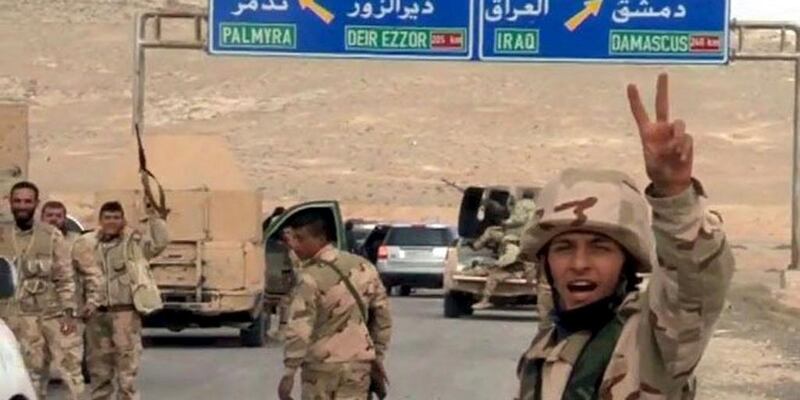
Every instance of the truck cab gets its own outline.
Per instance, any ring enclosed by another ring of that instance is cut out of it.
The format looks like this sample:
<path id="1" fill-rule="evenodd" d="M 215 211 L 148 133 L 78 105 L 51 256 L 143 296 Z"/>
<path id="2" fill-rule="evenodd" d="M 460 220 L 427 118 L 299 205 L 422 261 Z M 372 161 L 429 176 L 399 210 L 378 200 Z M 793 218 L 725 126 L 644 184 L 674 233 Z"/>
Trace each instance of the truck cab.
<path id="1" fill-rule="evenodd" d="M 350 246 L 346 239 L 344 223 L 338 202 L 334 201 L 314 201 L 293 206 L 284 213 L 274 218 L 264 231 L 264 252 L 267 266 L 266 270 L 267 274 L 265 297 L 265 305 L 268 314 L 277 314 L 279 305 L 287 301 L 295 282 L 295 275 L 289 255 L 289 249 L 281 239 L 282 233 L 290 219 L 294 216 L 312 210 L 323 210 L 329 219 L 329 226 L 334 227 L 335 239 L 334 244 L 338 250 L 347 251 Z"/>

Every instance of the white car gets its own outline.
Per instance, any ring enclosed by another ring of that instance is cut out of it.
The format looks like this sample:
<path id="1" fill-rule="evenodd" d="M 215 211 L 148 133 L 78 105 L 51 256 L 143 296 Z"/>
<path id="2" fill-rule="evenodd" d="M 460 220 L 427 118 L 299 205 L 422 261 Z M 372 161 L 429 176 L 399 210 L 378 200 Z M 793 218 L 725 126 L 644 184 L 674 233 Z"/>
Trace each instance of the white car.
<path id="1" fill-rule="evenodd" d="M 36 396 L 21 355 L 19 345 L 13 333 L 7 326 L 4 321 L 0 319 L 0 400 L 35 400 Z M 0 299 L 5 299 L 13 296 L 15 281 L 12 268 L 5 258 L 0 257 Z"/>

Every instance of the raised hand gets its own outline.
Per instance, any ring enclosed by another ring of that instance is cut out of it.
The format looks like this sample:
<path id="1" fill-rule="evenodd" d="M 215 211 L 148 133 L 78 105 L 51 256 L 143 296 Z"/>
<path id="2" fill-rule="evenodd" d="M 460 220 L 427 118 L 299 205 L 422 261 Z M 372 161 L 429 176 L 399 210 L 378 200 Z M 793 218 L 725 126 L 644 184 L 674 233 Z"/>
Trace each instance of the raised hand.
<path id="1" fill-rule="evenodd" d="M 692 183 L 693 155 L 693 138 L 686 131 L 686 126 L 683 120 L 670 121 L 669 110 L 668 75 L 665 73 L 658 76 L 656 100 L 656 121 L 651 121 L 647 111 L 641 100 L 637 85 L 630 84 L 627 89 L 631 110 L 638 127 L 643 148 L 646 171 L 654 186 L 656 195 L 666 197 L 678 195 L 688 188 Z"/>

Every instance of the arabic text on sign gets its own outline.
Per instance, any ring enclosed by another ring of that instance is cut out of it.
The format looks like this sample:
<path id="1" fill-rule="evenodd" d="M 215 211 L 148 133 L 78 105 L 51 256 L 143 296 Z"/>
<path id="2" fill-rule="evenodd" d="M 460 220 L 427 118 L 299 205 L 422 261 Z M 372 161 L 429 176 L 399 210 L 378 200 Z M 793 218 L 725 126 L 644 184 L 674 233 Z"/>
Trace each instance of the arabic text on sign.
<path id="1" fill-rule="evenodd" d="M 363 3 L 355 2 L 353 11 L 346 15 L 350 18 L 370 19 L 381 20 L 388 16 L 394 15 L 398 20 L 417 20 L 420 15 L 432 15 L 435 11 L 434 0 L 426 0 L 422 5 L 416 1 L 411 5 L 403 5 L 403 0 L 381 0 L 378 6 L 369 1 Z"/>
<path id="2" fill-rule="evenodd" d="M 281 0 L 277 3 L 276 0 L 266 0 L 259 4 L 258 0 L 250 0 L 252 1 L 238 3 L 238 9 L 229 13 L 234 16 L 241 16 L 246 11 L 251 11 L 256 12 L 260 10 L 267 12 L 274 11 L 288 11 L 289 7 L 288 0 Z"/>
<path id="3" fill-rule="evenodd" d="M 515 22 L 524 17 L 537 17 L 549 14 L 549 0 L 538 0 L 531 2 L 527 2 L 521 7 L 512 7 L 512 0 L 491 0 L 492 6 L 486 9 L 484 17 L 486 21 L 491 22 L 507 21 L 508 22 Z"/>
<path id="4" fill-rule="evenodd" d="M 687 8 L 682 4 L 677 5 L 674 9 L 670 6 L 666 6 L 659 9 L 656 7 L 650 6 L 650 2 L 646 0 L 641 0 L 637 6 L 632 7 L 629 0 L 620 0 L 612 16 L 614 23 L 623 24 L 635 19 L 682 19 L 687 17 Z"/>

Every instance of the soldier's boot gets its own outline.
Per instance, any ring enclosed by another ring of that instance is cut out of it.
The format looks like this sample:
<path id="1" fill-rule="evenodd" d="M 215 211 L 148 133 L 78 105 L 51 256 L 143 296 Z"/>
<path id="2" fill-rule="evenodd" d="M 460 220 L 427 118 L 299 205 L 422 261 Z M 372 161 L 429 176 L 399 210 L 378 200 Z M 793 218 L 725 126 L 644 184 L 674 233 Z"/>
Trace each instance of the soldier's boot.
<path id="1" fill-rule="evenodd" d="M 493 270 L 488 274 L 481 301 L 473 305 L 472 308 L 474 310 L 483 310 L 491 308 L 493 305 L 490 300 L 499 282 L 498 277 L 498 272 Z"/>
<path id="2" fill-rule="evenodd" d="M 488 298 L 483 298 L 481 301 L 472 305 L 472 309 L 475 310 L 483 310 L 491 308 L 493 305 L 489 300 Z"/>

